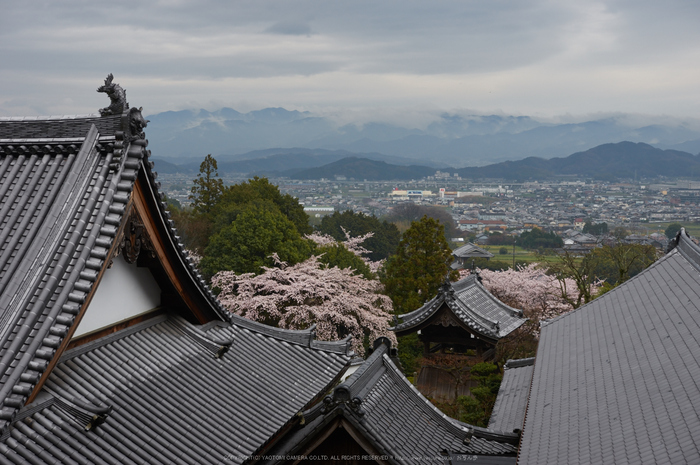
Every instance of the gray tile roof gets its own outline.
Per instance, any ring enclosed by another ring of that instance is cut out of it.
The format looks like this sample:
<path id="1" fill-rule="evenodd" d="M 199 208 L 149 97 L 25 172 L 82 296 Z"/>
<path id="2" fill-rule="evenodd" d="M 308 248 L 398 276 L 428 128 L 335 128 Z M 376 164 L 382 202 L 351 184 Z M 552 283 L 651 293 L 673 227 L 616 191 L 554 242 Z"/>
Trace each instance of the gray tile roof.
<path id="1" fill-rule="evenodd" d="M 98 113 L 85 115 L 32 117 L 8 117 L 0 118 L 0 142 L 8 141 L 21 142 L 29 140 L 34 141 L 38 139 L 46 142 L 51 139 L 83 138 L 93 124 L 99 133 L 112 136 L 122 130 L 122 115 L 118 115 L 102 117 Z"/>
<path id="2" fill-rule="evenodd" d="M 529 391 L 532 379 L 534 358 L 514 360 L 508 360 L 504 366 L 504 373 L 495 404 L 492 411 L 488 426 L 492 430 L 512 432 L 517 429 L 522 431 Z"/>
<path id="3" fill-rule="evenodd" d="M 453 251 L 453 256 L 460 258 L 469 258 L 473 257 L 484 258 L 492 258 L 494 255 L 488 251 L 472 243 L 468 243 L 458 248 Z"/>
<path id="4" fill-rule="evenodd" d="M 403 376 L 390 359 L 388 344 L 375 344 L 376 348 L 361 367 L 324 399 L 323 403 L 303 412 L 305 423 L 290 434 L 271 451 L 270 455 L 294 455 L 300 452 L 314 437 L 339 416 L 350 422 L 380 454 L 388 456 L 391 463 L 446 463 L 441 451 L 450 451 L 456 453 L 503 456 L 515 456 L 518 435 L 496 432 L 465 424 L 446 416 L 436 408 Z"/>
<path id="5" fill-rule="evenodd" d="M 350 340 L 331 342 L 316 341 L 314 328 L 302 332 L 272 328 L 226 313 L 187 257 L 167 213 L 143 134 L 132 134 L 126 114 L 114 116 L 0 118 L 0 452 L 0 463 L 238 463 L 284 434 L 299 410 L 313 411 L 312 405 L 342 373 L 351 357 Z M 196 302 L 219 320 L 197 328 L 172 315 L 158 317 L 66 352 L 50 374 L 46 369 L 76 325 L 75 320 L 115 249 L 115 243 L 137 178 L 170 263 L 186 280 L 187 291 L 198 295 Z M 514 453 L 514 438 L 475 428 L 445 418 L 424 400 L 387 359 L 381 358 L 374 378 L 354 377 L 372 388 L 357 395 L 366 400 L 368 411 L 382 412 L 383 396 L 392 395 L 418 406 L 416 411 L 399 404 L 400 417 L 387 427 L 397 444 L 407 431 L 401 418 L 416 419 L 427 423 L 411 433 L 424 450 L 472 436 L 468 449 L 490 454 Z M 23 406 L 43 374 L 48 378 L 33 404 Z"/>
<path id="6" fill-rule="evenodd" d="M 4 429 L 30 393 L 67 333 L 98 276 L 120 224 L 141 159 L 144 155 L 144 145 L 133 144 L 123 153 L 124 140 L 113 133 L 101 135 L 94 125 L 81 124 L 89 128 L 80 140 L 36 143 L 35 139 L 26 139 L 21 143 L 6 140 L 0 143 L 0 348 L 0 432 Z M 0 121 L 0 132 L 5 136 L 21 126 L 24 135 L 30 138 L 41 134 L 29 131 L 28 125 L 42 126 L 40 121 L 20 122 Z"/>
<path id="7" fill-rule="evenodd" d="M 212 316 L 258 333 L 312 348 L 345 352 L 349 350 L 349 341 L 334 343 L 315 341 L 315 330 L 293 331 L 269 327 L 234 316 L 225 311 L 204 282 L 180 242 L 160 192 L 147 144 L 142 134 L 131 134 L 127 115 L 103 117 L 89 115 L 81 117 L 0 118 L 0 435 L 7 430 L 19 409 L 23 406 L 75 324 L 76 316 L 84 309 L 86 299 L 109 261 L 119 229 L 124 222 L 128 203 L 136 178 L 143 180 L 153 203 L 155 227 L 161 230 L 163 246 L 170 255 L 171 264 L 190 284 L 187 289 L 197 300 L 198 309 Z"/>
<path id="8" fill-rule="evenodd" d="M 697 439 L 700 435 L 700 329 L 700 250 L 682 231 L 677 238 L 678 246 L 642 273 L 579 309 L 554 319 L 542 328 L 519 456 L 519 464 L 552 464 L 617 463 L 643 464 L 662 463 L 700 463 L 700 450 Z"/>
<path id="9" fill-rule="evenodd" d="M 455 283 L 446 283 L 440 289 L 437 296 L 413 312 L 397 316 L 403 320 L 391 329 L 399 333 L 411 332 L 418 329 L 442 308 L 444 303 L 462 323 L 476 333 L 493 340 L 497 340 L 509 334 L 523 324 L 527 320 L 522 315 L 522 311 L 510 307 L 502 303 L 483 287 L 476 275 L 472 274 Z"/>
<path id="10" fill-rule="evenodd" d="M 180 317 L 164 315 L 66 352 L 53 371 L 36 401 L 20 411 L 12 426 L 0 439 L 0 463 L 54 463 L 159 464 L 240 463 L 255 452 L 329 387 L 343 371 L 350 358 L 338 344 L 333 351 L 317 349 L 265 335 L 238 325 L 219 322 L 202 327 L 193 326 Z M 102 414 L 101 423 L 94 421 L 94 416 Z M 91 422 L 98 425 L 86 430 L 85 426 Z"/>

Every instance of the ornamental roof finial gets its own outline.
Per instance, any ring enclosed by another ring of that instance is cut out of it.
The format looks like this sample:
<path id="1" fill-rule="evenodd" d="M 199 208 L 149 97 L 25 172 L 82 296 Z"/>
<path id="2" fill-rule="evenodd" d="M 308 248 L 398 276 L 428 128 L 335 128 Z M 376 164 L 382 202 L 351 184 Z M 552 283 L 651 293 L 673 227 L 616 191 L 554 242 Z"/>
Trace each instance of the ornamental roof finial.
<path id="1" fill-rule="evenodd" d="M 129 105 L 126 99 L 126 92 L 119 84 L 113 83 L 113 75 L 110 73 L 105 80 L 105 83 L 97 89 L 97 92 L 106 93 L 111 100 L 111 104 L 107 107 L 100 109 L 99 111 L 102 116 L 116 115 L 120 115 L 127 109 L 129 109 Z"/>

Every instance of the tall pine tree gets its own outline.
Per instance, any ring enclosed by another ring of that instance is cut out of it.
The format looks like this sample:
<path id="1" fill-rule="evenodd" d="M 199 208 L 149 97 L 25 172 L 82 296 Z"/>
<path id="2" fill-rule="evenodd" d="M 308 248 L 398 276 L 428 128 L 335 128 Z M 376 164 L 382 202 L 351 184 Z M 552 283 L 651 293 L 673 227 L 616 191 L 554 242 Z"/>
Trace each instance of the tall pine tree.
<path id="1" fill-rule="evenodd" d="M 417 309 L 436 295 L 440 286 L 448 275 L 451 281 L 457 279 L 458 273 L 449 267 L 452 255 L 451 250 L 445 238 L 443 225 L 435 219 L 424 216 L 421 220 L 413 222 L 400 241 L 396 254 L 389 259 L 386 265 L 384 280 L 386 294 L 390 296 L 394 304 L 394 309 L 399 313 L 405 313 Z"/>
<path id="2" fill-rule="evenodd" d="M 189 198 L 193 203 L 194 212 L 199 214 L 210 215 L 220 198 L 224 190 L 223 180 L 219 178 L 217 163 L 215 159 L 209 153 L 200 166 L 200 171 L 195 180 Z"/>

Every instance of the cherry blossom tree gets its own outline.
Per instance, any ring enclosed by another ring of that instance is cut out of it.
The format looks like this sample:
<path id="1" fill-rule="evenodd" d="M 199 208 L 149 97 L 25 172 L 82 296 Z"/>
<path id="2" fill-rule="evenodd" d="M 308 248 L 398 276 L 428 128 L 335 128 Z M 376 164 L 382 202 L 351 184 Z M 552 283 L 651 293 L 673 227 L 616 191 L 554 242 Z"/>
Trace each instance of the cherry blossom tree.
<path id="1" fill-rule="evenodd" d="M 498 271 L 480 270 L 483 285 L 497 298 L 511 307 L 522 309 L 528 320 L 525 324 L 500 341 L 497 345 L 495 359 L 504 362 L 508 359 L 514 359 L 535 356 L 540 328 L 540 320 L 550 319 L 573 310 L 578 299 L 578 288 L 574 280 L 553 274 L 540 264 L 533 263 L 526 266 L 521 266 L 514 270 L 510 269 Z M 597 280 L 591 284 L 591 293 L 595 296 L 601 283 Z M 467 269 L 460 272 L 462 276 L 470 273 Z"/>
<path id="2" fill-rule="evenodd" d="M 550 319 L 574 309 L 572 302 L 577 301 L 579 291 L 575 281 L 570 278 L 559 277 L 547 273 L 547 269 L 536 263 L 532 263 L 526 266 L 521 266 L 516 269 L 510 269 L 498 271 L 486 270 L 480 270 L 483 285 L 497 298 L 511 307 L 522 309 L 527 317 L 536 323 L 543 319 Z M 595 294 L 601 283 L 597 281 L 591 284 L 591 293 Z M 538 325 L 533 325 L 535 332 Z"/>
<path id="3" fill-rule="evenodd" d="M 375 233 L 371 232 L 356 237 L 352 237 L 348 231 L 344 227 L 339 226 L 347 240 L 341 242 L 337 241 L 330 235 L 318 233 L 308 234 L 305 237 L 315 243 L 321 250 L 333 247 L 343 247 L 361 259 L 373 274 L 377 272 L 385 262 L 384 259 L 373 261 L 368 256 L 373 253 L 363 246 L 364 241 L 373 237 Z"/>
<path id="4" fill-rule="evenodd" d="M 364 345 L 381 336 L 387 337 L 395 344 L 395 335 L 388 329 L 393 309 L 391 299 L 381 293 L 384 286 L 376 279 L 367 279 L 350 268 L 341 269 L 336 266 L 331 267 L 322 263 L 319 256 L 313 256 L 303 262 L 290 266 L 273 254 L 274 267 L 263 267 L 263 272 L 257 276 L 251 273 L 238 275 L 230 271 L 222 271 L 212 277 L 212 286 L 221 290 L 218 297 L 223 306 L 235 314 L 267 324 L 289 329 L 303 329 L 315 322 L 317 337 L 321 340 L 339 340 L 349 335 L 353 337 L 353 349 L 360 355 L 364 354 Z M 354 242 L 349 245 L 359 251 L 359 242 Z M 320 242 L 331 245 L 327 238 L 319 237 Z"/>

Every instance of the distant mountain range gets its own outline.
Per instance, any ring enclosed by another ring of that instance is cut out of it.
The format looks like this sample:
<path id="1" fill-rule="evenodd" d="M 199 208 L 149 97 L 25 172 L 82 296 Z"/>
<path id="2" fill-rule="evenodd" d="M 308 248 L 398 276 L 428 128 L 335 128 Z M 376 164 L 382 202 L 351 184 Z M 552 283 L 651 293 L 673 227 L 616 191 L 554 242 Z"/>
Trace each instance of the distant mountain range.
<path id="1" fill-rule="evenodd" d="M 656 178 L 660 176 L 671 177 L 700 177 L 700 156 L 676 150 L 662 150 L 647 144 L 626 142 L 604 144 L 586 151 L 576 153 L 564 158 L 554 158 L 546 160 L 541 158 L 531 157 L 521 160 L 504 162 L 481 167 L 462 168 L 455 171 L 462 177 L 471 179 L 500 178 L 515 180 L 546 179 L 558 176 L 578 176 L 602 180 Z"/>
<path id="2" fill-rule="evenodd" d="M 435 168 L 414 165 L 404 166 L 389 164 L 383 161 L 371 160 L 366 158 L 350 157 L 319 167 L 305 170 L 282 173 L 287 176 L 302 180 L 311 179 L 333 179 L 338 176 L 343 176 L 349 179 L 374 181 L 389 180 L 403 180 L 420 179 L 435 174 Z"/>
<path id="3" fill-rule="evenodd" d="M 268 177 L 281 176 L 294 177 L 296 173 L 307 169 L 320 167 L 343 159 L 360 157 L 358 154 L 342 150 L 335 151 L 316 149 L 290 148 L 292 149 L 273 149 L 259 150 L 236 156 L 227 155 L 216 157 L 219 173 L 270 176 Z M 154 157 L 157 171 L 163 173 L 197 173 L 203 157 L 199 159 L 188 159 L 181 161 L 177 159 L 165 159 L 158 157 Z M 394 165 L 408 165 L 416 161 L 411 159 L 374 153 L 365 153 L 360 156 L 366 159 L 390 163 Z M 445 164 L 431 163 L 429 160 L 426 164 L 434 173 L 435 169 L 446 168 Z"/>
<path id="4" fill-rule="evenodd" d="M 562 158 L 545 159 L 537 157 L 531 157 L 521 160 L 503 162 L 480 167 L 446 168 L 441 169 L 468 179 L 496 178 L 510 180 L 548 179 L 565 176 L 572 176 L 604 180 L 656 178 L 660 176 L 673 177 L 700 177 L 700 156 L 676 150 L 663 150 L 644 143 L 626 142 L 605 144 Z M 217 162 L 221 173 L 244 173 L 266 175 L 284 176 L 297 179 L 333 179 L 339 176 L 357 180 L 404 180 L 419 179 L 436 174 L 436 167 L 388 163 L 387 158 L 377 154 L 375 159 L 358 156 L 348 156 L 347 152 L 316 151 L 300 149 L 278 150 L 271 150 L 266 157 L 246 160 Z M 200 163 L 192 162 L 179 166 L 156 159 L 156 170 L 164 173 L 173 172 L 197 173 Z M 337 158 L 321 166 L 312 166 L 322 160 L 327 160 Z M 293 169 L 283 169 L 293 164 Z"/>
<path id="5" fill-rule="evenodd" d="M 313 166 L 301 166 L 311 161 L 292 160 L 294 153 L 316 157 L 315 163 L 333 163 L 329 152 L 374 159 L 381 157 L 397 157 L 386 162 L 402 165 L 420 164 L 434 166 L 483 166 L 509 160 L 514 161 L 534 156 L 542 158 L 565 157 L 574 152 L 584 151 L 602 144 L 626 141 L 647 143 L 658 148 L 680 150 L 692 153 L 700 153 L 700 124 L 658 119 L 635 123 L 635 118 L 624 115 L 571 124 L 556 124 L 544 122 L 525 116 L 476 115 L 445 113 L 435 117 L 432 123 L 416 127 L 378 122 L 339 124 L 336 118 L 315 115 L 309 112 L 289 111 L 283 108 L 271 108 L 243 113 L 227 108 L 216 111 L 188 110 L 150 115 L 146 131 L 152 151 L 163 161 L 185 166 L 192 162 L 199 162 L 209 153 L 223 162 L 267 158 L 271 162 L 276 162 L 271 157 L 282 154 L 279 150 L 287 150 L 290 166 L 268 165 L 283 169 L 308 168 Z M 253 164 L 231 167 L 231 170 L 258 170 Z"/>

